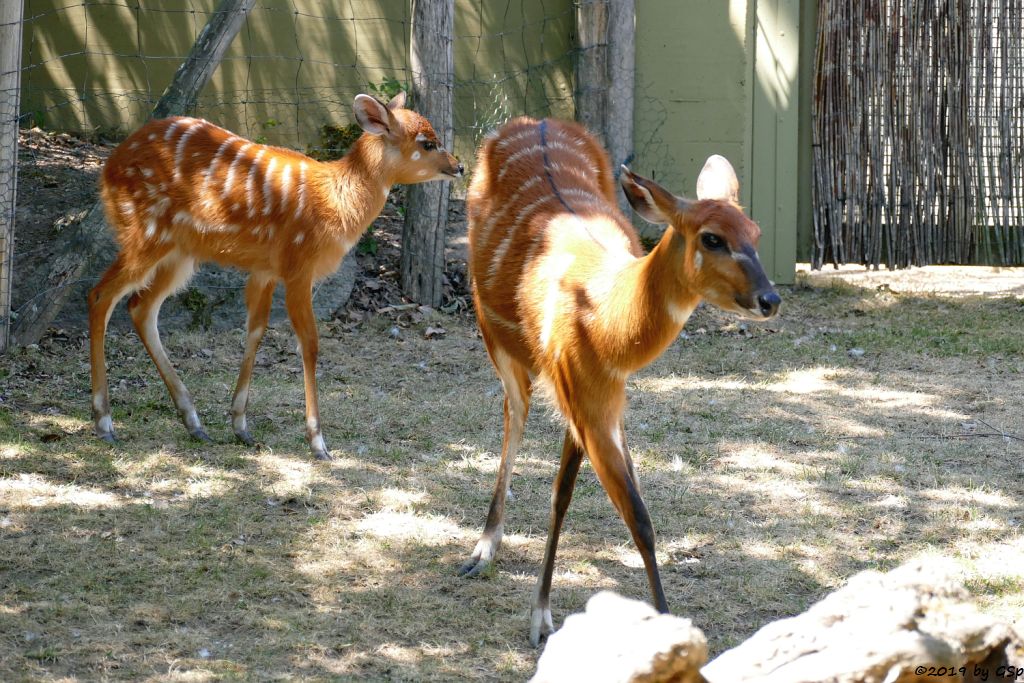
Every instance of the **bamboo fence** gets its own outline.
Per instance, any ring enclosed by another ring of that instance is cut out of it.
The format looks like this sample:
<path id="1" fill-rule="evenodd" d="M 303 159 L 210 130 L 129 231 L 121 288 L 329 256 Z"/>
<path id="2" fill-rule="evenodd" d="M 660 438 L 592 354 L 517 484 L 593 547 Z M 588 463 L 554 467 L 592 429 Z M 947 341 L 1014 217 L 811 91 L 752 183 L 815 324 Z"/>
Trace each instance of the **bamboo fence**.
<path id="1" fill-rule="evenodd" d="M 1024 265 L 1024 0 L 822 0 L 819 18 L 813 115 L 814 265 L 852 263 L 893 268 L 943 263 Z"/>

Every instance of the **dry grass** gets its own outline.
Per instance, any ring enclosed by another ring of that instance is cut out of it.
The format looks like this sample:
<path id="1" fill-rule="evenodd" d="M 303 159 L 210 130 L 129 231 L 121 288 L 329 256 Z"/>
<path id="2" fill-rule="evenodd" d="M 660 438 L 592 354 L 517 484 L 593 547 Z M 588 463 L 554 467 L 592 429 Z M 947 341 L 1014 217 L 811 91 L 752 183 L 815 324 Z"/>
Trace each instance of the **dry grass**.
<path id="1" fill-rule="evenodd" d="M 0 394 L 0 680 L 25 680 L 526 679 L 538 655 L 527 643 L 529 597 L 543 550 L 549 497 L 562 429 L 541 405 L 532 414 L 515 481 L 504 546 L 495 572 L 482 581 L 456 578 L 455 569 L 472 548 L 486 513 L 500 444 L 501 393 L 470 318 L 436 315 L 390 334 L 393 322 L 377 316 L 357 325 L 322 325 L 321 396 L 325 433 L 337 459 L 329 464 L 311 462 L 302 435 L 301 371 L 289 328 L 271 329 L 260 353 L 250 416 L 260 451 L 233 444 L 226 415 L 243 333 L 164 333 L 216 444 L 190 442 L 137 338 L 128 333 L 109 342 L 114 414 L 122 441 L 111 449 L 90 435 L 87 356 L 80 332 L 55 337 L 4 358 Z M 765 622 L 801 611 L 861 568 L 886 568 L 919 556 L 953 559 L 985 610 L 1012 621 L 1024 614 L 1024 542 L 1021 535 L 1024 438 L 1024 304 L 1018 291 L 956 296 L 839 284 L 788 289 L 783 319 L 768 326 L 744 326 L 703 309 L 664 356 L 632 380 L 627 430 L 656 528 L 665 589 L 674 612 L 695 619 L 716 653 L 743 640 Z M 552 594 L 556 624 L 602 587 L 647 598 L 639 557 L 590 469 L 584 468 L 566 522 Z M 424 339 L 426 325 L 445 327 L 447 335 Z"/>

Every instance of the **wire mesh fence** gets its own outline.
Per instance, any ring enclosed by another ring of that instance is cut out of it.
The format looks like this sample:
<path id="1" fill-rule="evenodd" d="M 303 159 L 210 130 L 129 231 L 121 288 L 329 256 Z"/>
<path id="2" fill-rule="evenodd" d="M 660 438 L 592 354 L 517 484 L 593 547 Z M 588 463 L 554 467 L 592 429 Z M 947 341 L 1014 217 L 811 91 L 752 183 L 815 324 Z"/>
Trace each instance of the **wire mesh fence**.
<path id="1" fill-rule="evenodd" d="M 1019 0 L 952 0 L 948 2 L 876 0 L 854 3 L 827 0 L 820 6 L 814 118 L 814 155 L 815 267 L 827 262 L 896 267 L 945 263 L 1024 264 L 1024 4 Z"/>
<path id="2" fill-rule="evenodd" d="M 319 156 L 331 156 L 354 134 L 351 103 L 356 94 L 366 92 L 384 100 L 410 84 L 409 50 L 411 10 L 408 0 L 259 0 L 191 113 L 203 117 L 254 140 L 298 149 Z M 68 131 L 86 141 L 113 143 L 143 123 L 218 4 L 212 0 L 181 0 L 157 3 L 133 0 L 25 0 L 22 28 L 21 105 L 5 115 L 7 121 L 16 121 L 32 147 L 33 130 Z M 514 115 L 573 117 L 574 7 L 570 0 L 459 0 L 455 17 L 455 152 L 470 158 L 484 133 Z M 22 282 L 37 279 L 30 271 L 54 259 L 53 246 L 60 230 L 81 217 L 78 205 L 58 214 L 45 226 L 24 210 L 14 253 L 14 266 L 2 272 L 13 291 L 13 318 L 23 318 L 53 292 Z M 53 176 L 52 183 L 83 185 L 94 192 L 98 166 L 66 159 L 76 174 L 30 168 L 30 172 Z M 35 214 L 39 204 L 23 194 L 19 205 Z M 84 289 L 95 273 L 82 280 L 60 285 Z M 4 194 L 14 206 L 14 188 Z"/>

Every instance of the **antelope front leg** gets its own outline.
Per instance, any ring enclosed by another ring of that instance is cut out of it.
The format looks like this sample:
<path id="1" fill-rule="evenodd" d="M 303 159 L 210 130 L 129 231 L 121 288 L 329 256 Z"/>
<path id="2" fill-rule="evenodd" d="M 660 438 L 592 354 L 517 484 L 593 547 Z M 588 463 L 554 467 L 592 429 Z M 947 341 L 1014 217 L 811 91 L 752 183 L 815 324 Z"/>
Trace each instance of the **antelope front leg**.
<path id="1" fill-rule="evenodd" d="M 627 525 L 644 563 L 654 604 L 660 613 L 668 613 L 668 607 L 661 581 L 655 554 L 655 537 L 650 516 L 641 495 L 621 424 L 620 422 L 609 435 L 595 430 L 584 432 L 583 437 L 590 460 L 598 477 L 617 511 Z"/>
<path id="2" fill-rule="evenodd" d="M 554 481 L 553 488 L 550 521 L 543 563 L 532 601 L 530 641 L 534 647 L 538 647 L 542 631 L 549 633 L 554 630 L 549 601 L 556 552 L 563 520 L 571 500 L 576 480 L 584 453 L 568 428 L 565 434 L 559 470 Z"/>
<path id="3" fill-rule="evenodd" d="M 305 399 L 306 437 L 314 457 L 319 460 L 331 460 L 330 455 L 321 432 L 316 374 L 316 364 L 318 352 L 318 337 L 312 305 L 312 284 L 309 280 L 287 284 L 286 289 L 286 308 L 297 337 L 303 364 Z"/>

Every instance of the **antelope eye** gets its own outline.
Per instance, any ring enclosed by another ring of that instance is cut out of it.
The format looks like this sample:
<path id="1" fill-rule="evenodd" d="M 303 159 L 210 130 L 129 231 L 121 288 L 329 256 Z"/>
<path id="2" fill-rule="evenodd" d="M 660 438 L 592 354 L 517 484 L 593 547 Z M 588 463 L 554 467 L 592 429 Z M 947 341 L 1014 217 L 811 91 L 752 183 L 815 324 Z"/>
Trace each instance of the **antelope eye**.
<path id="1" fill-rule="evenodd" d="M 725 247 L 725 241 L 719 236 L 712 233 L 704 233 L 701 238 L 702 243 L 705 248 L 712 251 L 724 249 Z"/>
<path id="2" fill-rule="evenodd" d="M 424 140 L 422 144 L 423 149 L 427 151 L 432 151 L 437 148 L 437 144 L 434 142 L 428 140 Z"/>

